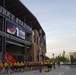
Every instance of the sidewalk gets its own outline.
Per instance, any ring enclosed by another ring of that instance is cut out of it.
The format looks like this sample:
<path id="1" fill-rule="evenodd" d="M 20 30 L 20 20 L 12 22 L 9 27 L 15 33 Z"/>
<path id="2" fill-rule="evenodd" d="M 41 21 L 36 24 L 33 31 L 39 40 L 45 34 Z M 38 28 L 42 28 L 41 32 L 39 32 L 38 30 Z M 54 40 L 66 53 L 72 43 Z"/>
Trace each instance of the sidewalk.
<path id="1" fill-rule="evenodd" d="M 28 71 L 23 72 L 15 73 L 9 75 L 62 75 L 63 74 L 70 69 L 70 67 L 61 65 L 60 67 L 55 66 L 57 67 L 54 69 L 52 67 L 52 70 L 48 72 L 44 72 L 46 71 L 44 70 L 43 69 L 41 73 L 39 73 L 39 70 L 30 71 L 26 72 Z"/>

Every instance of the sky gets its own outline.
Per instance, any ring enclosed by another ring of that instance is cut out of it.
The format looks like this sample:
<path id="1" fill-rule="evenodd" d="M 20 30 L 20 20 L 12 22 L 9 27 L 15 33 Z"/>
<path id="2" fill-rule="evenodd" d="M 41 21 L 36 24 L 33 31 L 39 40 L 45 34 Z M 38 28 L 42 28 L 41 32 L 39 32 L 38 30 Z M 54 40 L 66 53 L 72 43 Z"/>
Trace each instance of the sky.
<path id="1" fill-rule="evenodd" d="M 66 56 L 69 52 L 75 52 L 76 50 L 76 0 L 21 0 L 22 3 L 29 9 L 31 13 L 35 16 L 42 27 L 46 34 L 46 45 L 47 51 L 46 55 L 51 58 L 54 52 L 54 56 L 58 56 L 59 55 L 63 53 L 61 52 L 65 51 Z"/>

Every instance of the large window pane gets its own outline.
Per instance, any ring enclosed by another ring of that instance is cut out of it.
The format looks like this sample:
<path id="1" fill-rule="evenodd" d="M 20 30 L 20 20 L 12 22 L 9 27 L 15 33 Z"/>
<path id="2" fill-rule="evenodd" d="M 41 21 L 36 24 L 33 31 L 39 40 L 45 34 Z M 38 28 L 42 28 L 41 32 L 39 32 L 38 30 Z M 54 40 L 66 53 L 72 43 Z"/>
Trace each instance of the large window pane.
<path id="1" fill-rule="evenodd" d="M 2 20 L 3 20 L 2 16 L 0 16 L 0 31 L 2 31 Z"/>

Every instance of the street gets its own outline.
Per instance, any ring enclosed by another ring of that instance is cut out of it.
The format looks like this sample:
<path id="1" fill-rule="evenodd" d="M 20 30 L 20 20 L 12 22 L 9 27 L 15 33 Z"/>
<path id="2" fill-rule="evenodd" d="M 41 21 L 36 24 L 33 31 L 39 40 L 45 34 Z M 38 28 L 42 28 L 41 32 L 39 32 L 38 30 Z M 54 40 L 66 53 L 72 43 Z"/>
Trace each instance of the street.
<path id="1" fill-rule="evenodd" d="M 62 75 L 70 69 L 70 67 L 61 65 L 59 68 L 56 64 L 56 66 L 55 70 L 53 66 L 52 69 L 52 70 L 48 72 L 47 71 L 46 73 L 44 68 L 40 74 L 39 70 L 28 71 L 15 73 L 9 75 Z"/>
<path id="2" fill-rule="evenodd" d="M 65 73 L 62 75 L 76 75 L 76 68 L 72 68 L 70 69 Z"/>
<path id="3" fill-rule="evenodd" d="M 59 67 L 56 65 L 54 70 L 54 67 L 51 68 L 53 69 L 48 72 L 45 72 L 45 69 L 42 70 L 40 74 L 39 70 L 28 71 L 22 72 L 16 72 L 12 74 L 8 74 L 11 75 L 76 75 L 76 67 L 75 69 L 76 64 L 75 66 L 73 65 L 70 66 L 72 67 L 65 65 L 66 66 L 62 65 Z M 5 75 L 7 75 L 6 73 Z M 3 74 L 2 73 L 2 75 L 3 75 Z"/>

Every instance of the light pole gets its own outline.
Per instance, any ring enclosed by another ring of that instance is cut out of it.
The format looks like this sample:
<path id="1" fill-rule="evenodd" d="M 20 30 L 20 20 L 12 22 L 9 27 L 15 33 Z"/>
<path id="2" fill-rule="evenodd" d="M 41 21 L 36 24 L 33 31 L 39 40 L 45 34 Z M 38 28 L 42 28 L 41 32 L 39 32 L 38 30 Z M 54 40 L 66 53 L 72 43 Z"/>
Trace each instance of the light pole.
<path id="1" fill-rule="evenodd" d="M 53 60 L 54 70 L 55 68 L 55 64 L 54 53 L 53 54 Z"/>
<path id="2" fill-rule="evenodd" d="M 53 54 L 53 60 L 54 58 L 54 52 Z"/>
<path id="3" fill-rule="evenodd" d="M 58 55 L 58 67 L 60 67 L 60 57 Z"/>
<path id="4" fill-rule="evenodd" d="M 41 63 L 40 54 L 40 50 L 38 50 L 38 54 L 39 60 L 39 71 L 41 74 Z"/>
<path id="5" fill-rule="evenodd" d="M 63 49 L 63 57 L 65 57 L 65 51 Z"/>
<path id="6" fill-rule="evenodd" d="M 39 61 L 39 71 L 41 74 L 41 64 L 40 53 L 40 49 L 38 47 L 38 49 L 39 53 L 38 51 Z M 42 29 L 39 30 L 40 40 L 40 47 L 42 43 Z"/>
<path id="7" fill-rule="evenodd" d="M 65 57 L 65 51 L 63 49 L 63 62 L 64 64 L 66 60 Z"/>

